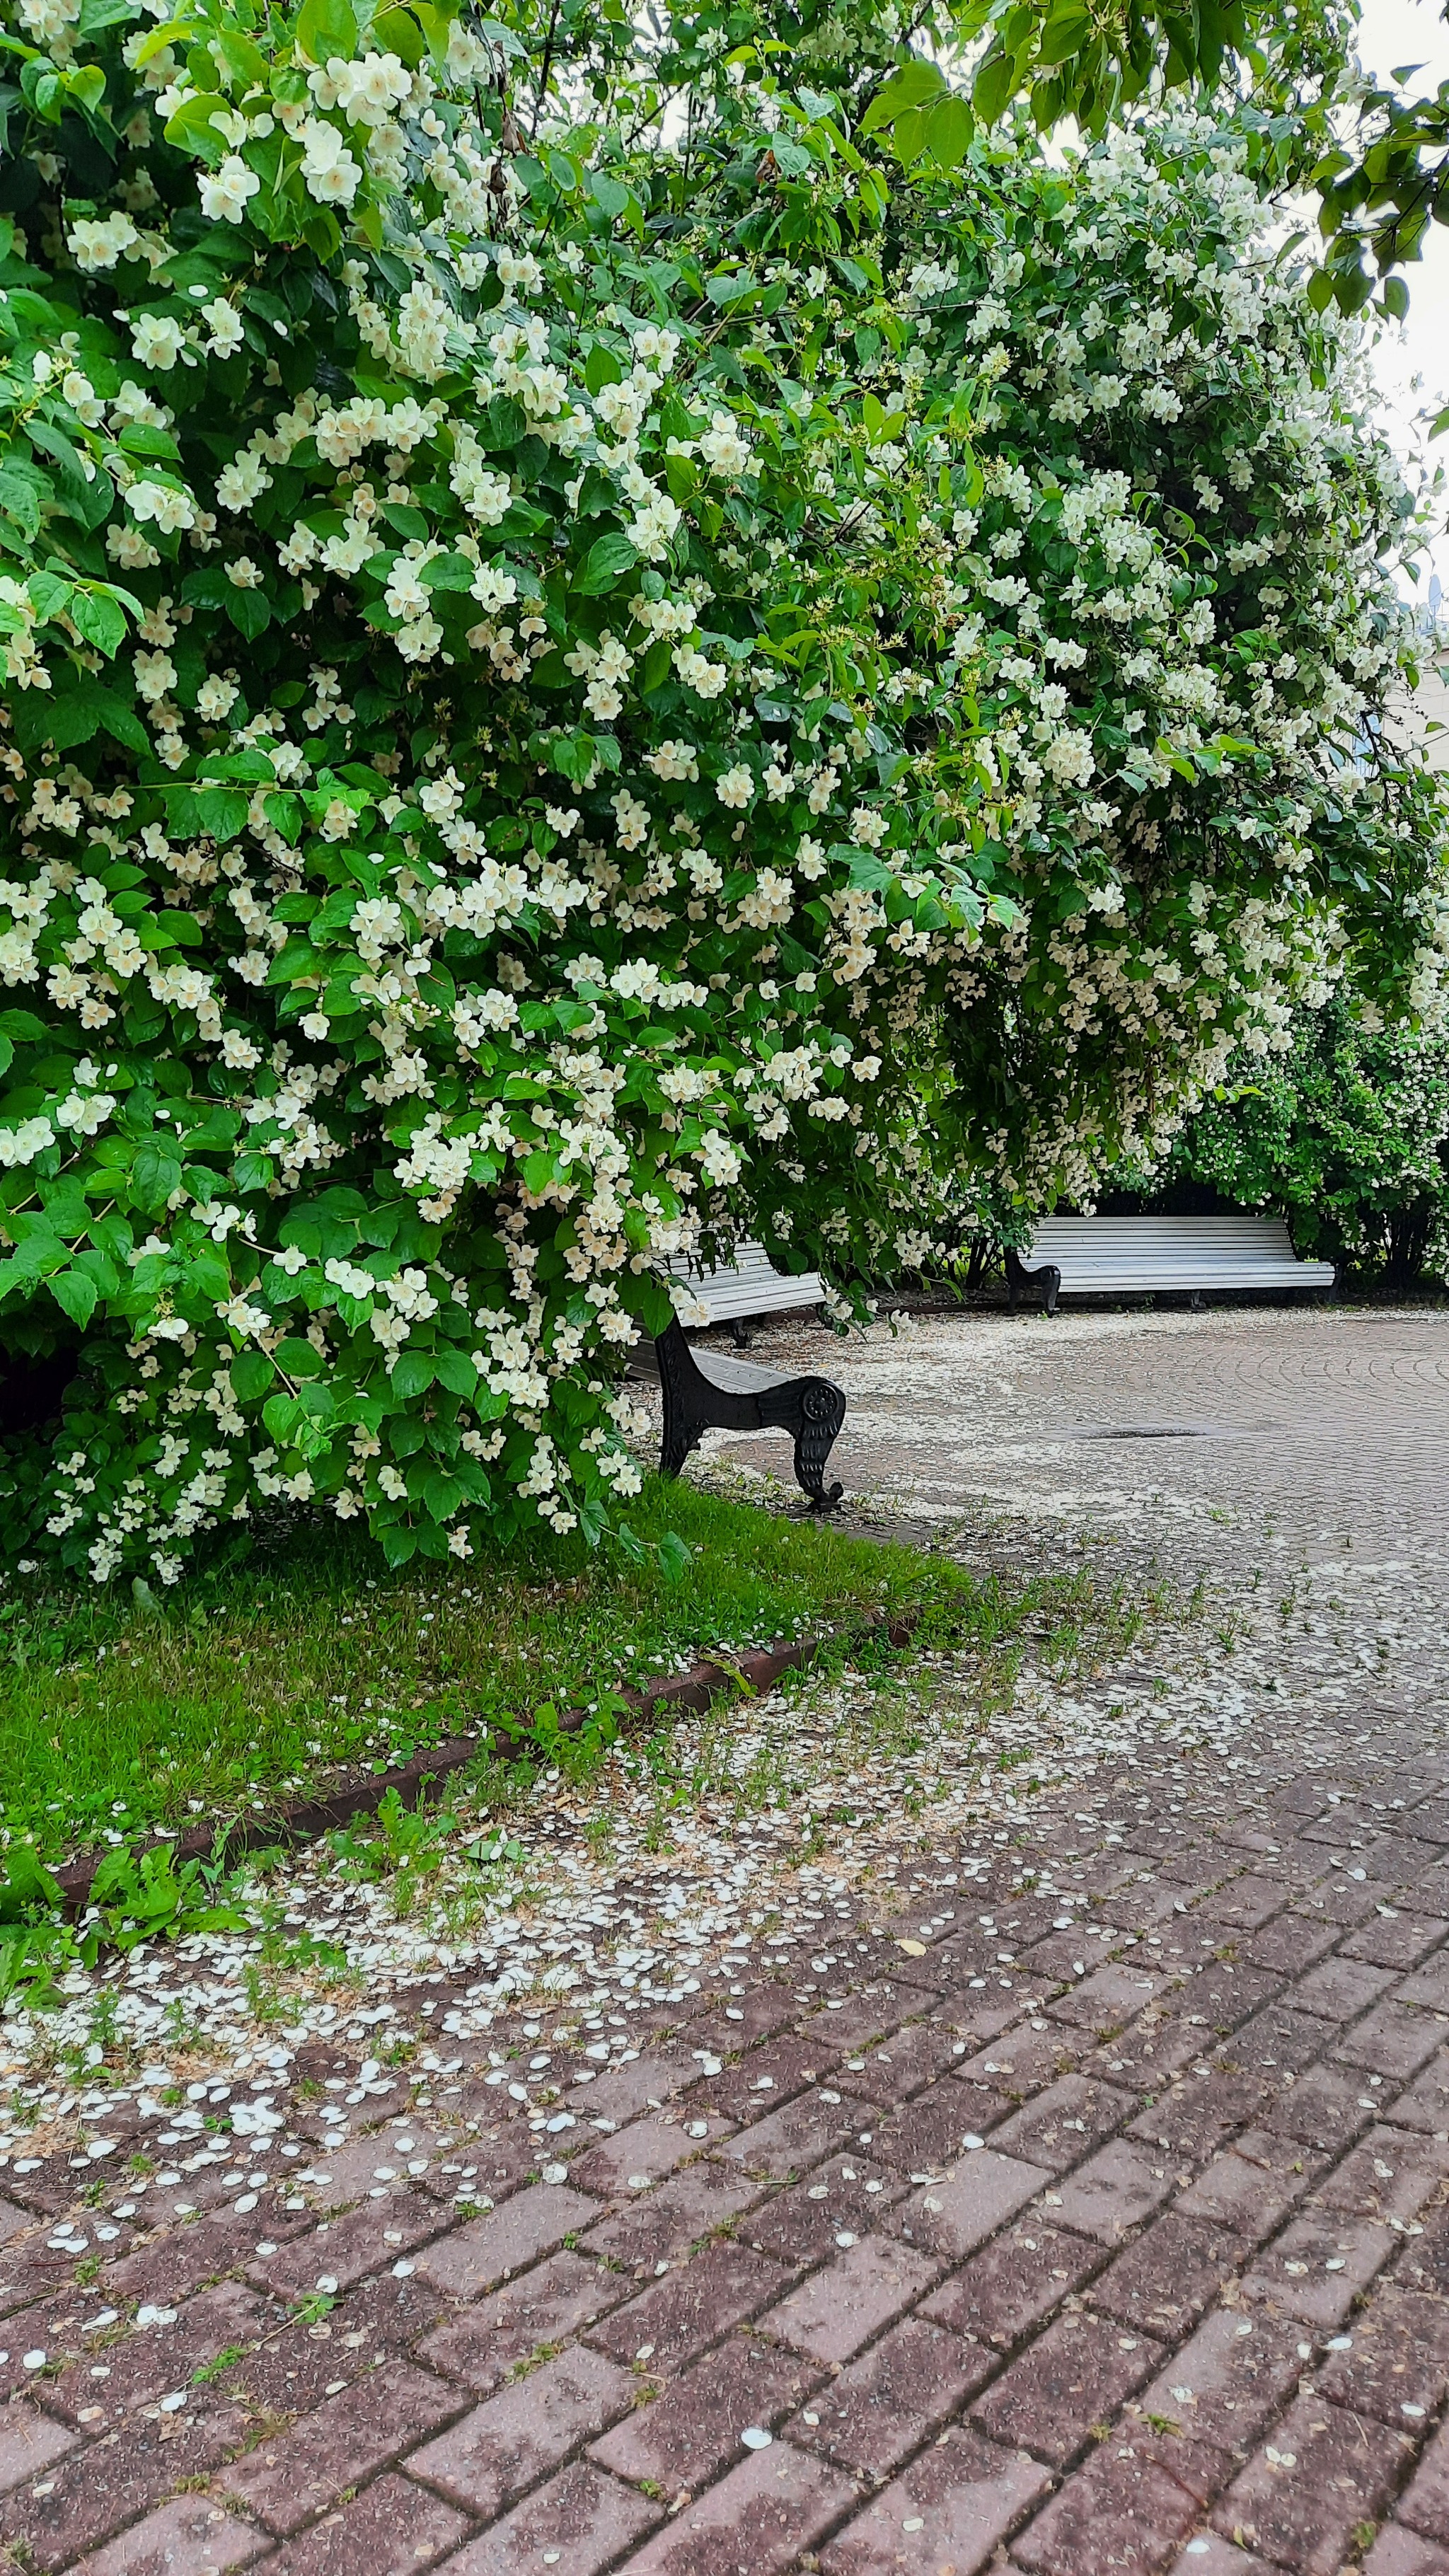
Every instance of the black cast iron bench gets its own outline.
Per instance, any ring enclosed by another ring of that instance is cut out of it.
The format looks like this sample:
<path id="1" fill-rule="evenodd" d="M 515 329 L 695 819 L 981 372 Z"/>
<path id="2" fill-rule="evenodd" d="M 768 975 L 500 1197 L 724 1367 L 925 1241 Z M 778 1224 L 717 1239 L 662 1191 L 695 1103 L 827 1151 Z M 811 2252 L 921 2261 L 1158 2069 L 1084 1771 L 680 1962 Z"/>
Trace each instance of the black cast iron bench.
<path id="1" fill-rule="evenodd" d="M 778 1427 L 793 1435 L 796 1480 L 818 1511 L 832 1511 L 843 1498 L 843 1484 L 824 1485 L 824 1469 L 846 1414 L 846 1395 L 832 1381 L 813 1375 L 793 1377 L 729 1356 L 692 1347 L 677 1320 L 635 1356 L 659 1376 L 664 1413 L 659 1472 L 676 1477 L 707 1428 L 744 1431 Z"/>

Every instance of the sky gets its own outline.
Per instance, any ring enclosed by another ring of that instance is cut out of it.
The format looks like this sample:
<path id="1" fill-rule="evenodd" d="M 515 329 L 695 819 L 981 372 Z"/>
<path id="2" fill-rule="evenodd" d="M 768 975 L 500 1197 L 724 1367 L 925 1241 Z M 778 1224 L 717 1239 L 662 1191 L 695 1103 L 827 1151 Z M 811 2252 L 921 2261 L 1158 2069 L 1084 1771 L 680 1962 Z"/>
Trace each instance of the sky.
<path id="1" fill-rule="evenodd" d="M 1405 324 L 1386 326 L 1371 360 L 1383 397 L 1385 429 L 1402 455 L 1423 454 L 1421 414 L 1431 418 L 1449 402 L 1449 228 L 1431 225 L 1424 256 L 1405 271 L 1411 302 Z M 1449 74 L 1449 29 L 1433 0 L 1363 0 L 1359 50 L 1364 66 L 1386 84 L 1394 68 L 1415 63 L 1424 65 L 1422 78 L 1403 85 L 1408 95 L 1431 91 Z M 1449 539 L 1441 528 L 1427 561 L 1439 576 L 1449 608 Z M 1446 432 L 1427 451 L 1431 462 L 1441 462 L 1449 475 L 1449 436 Z M 1427 572 L 1422 572 L 1416 598 L 1427 596 Z"/>

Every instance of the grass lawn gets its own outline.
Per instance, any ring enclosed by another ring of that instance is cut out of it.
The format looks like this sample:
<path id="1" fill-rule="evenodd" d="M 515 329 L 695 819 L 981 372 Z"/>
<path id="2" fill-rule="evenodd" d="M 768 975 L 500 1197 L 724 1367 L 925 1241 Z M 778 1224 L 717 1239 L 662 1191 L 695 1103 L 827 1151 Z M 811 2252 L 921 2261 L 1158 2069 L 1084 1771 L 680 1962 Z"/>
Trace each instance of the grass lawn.
<path id="1" fill-rule="evenodd" d="M 639 1556 L 558 1546 L 388 1572 L 373 1547 L 334 1523 L 299 1526 L 261 1542 L 244 1562 L 203 1568 L 161 1598 L 13 1581 L 0 1590 L 0 1843 L 30 1837 L 52 1862 L 111 1835 L 220 1817 L 304 1791 L 335 1764 L 386 1766 L 447 1737 L 505 1718 L 528 1725 L 543 1706 L 584 1706 L 621 1686 L 697 1659 L 860 1620 L 871 1610 L 924 1612 L 929 1631 L 992 1641 L 1020 1619 L 1032 1587 L 1010 1605 L 948 1561 L 841 1535 L 830 1522 L 801 1522 L 654 1479 L 630 1510 Z M 672 1531 L 690 1552 L 673 1578 L 657 1547 Z"/>

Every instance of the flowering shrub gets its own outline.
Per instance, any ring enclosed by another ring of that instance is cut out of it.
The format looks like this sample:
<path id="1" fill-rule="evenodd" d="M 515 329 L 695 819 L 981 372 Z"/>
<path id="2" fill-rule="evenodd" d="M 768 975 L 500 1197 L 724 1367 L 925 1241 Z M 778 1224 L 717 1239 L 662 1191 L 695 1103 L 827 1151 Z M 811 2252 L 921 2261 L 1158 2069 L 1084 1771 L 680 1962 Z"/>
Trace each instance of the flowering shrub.
<path id="1" fill-rule="evenodd" d="M 1346 762 L 1405 655 L 1380 558 L 1410 506 L 1386 452 L 1358 426 L 1352 341 L 1310 313 L 1261 234 L 1235 133 L 1145 128 L 1064 172 L 1013 143 L 889 192 L 849 92 L 749 79 L 702 40 L 686 130 L 670 143 L 648 69 L 522 18 L 469 31 L 432 5 L 203 6 L 174 23 L 126 0 L 22 0 L 5 15 L 21 68 L 0 308 L 8 439 L 0 480 L 9 852 L 3 885 L 0 1325 L 14 1350 L 82 1340 L 59 1443 L 18 1461 L 4 1536 L 105 1576 L 132 1562 L 172 1579 L 197 1533 L 283 1497 L 366 1518 L 393 1560 L 471 1550 L 470 1529 L 599 1528 L 636 1483 L 622 1355 L 671 1313 L 663 1265 L 748 1223 L 786 1260 L 891 1265 L 923 1259 L 953 1207 L 1039 1199 L 1160 1138 L 1233 1050 L 1286 1044 L 1294 1000 L 1325 993 L 1346 957 L 1380 1008 L 1438 997 L 1426 791 L 1407 768 Z"/>
<path id="2" fill-rule="evenodd" d="M 1339 997 L 1321 1012 L 1304 1016 L 1290 1057 L 1248 1067 L 1237 1066 L 1190 1118 L 1168 1161 L 1166 1175 L 1208 1183 L 1238 1206 L 1267 1208 L 1288 1218 L 1300 1253 L 1348 1262 L 1358 1271 L 1381 1272 L 1392 1287 L 1411 1288 L 1426 1269 L 1442 1279 L 1449 1270 L 1449 1043 L 1444 1034 L 1400 1029 L 1366 1033 Z"/>

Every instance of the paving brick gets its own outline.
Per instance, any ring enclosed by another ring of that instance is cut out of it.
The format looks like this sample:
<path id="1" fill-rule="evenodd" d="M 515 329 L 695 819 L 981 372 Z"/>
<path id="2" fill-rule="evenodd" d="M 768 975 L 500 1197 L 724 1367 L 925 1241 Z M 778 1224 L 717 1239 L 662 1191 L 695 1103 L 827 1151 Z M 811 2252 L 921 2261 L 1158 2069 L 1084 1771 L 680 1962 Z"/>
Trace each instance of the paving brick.
<path id="1" fill-rule="evenodd" d="M 1310 2173 L 1305 2160 L 1294 2152 L 1295 2143 L 1255 2129 L 1245 2133 L 1232 2148 L 1217 2155 L 1191 2185 L 1178 2196 L 1175 2206 L 1180 2215 L 1217 2221 L 1252 2244 L 1268 2237 L 1309 2187 Z"/>
<path id="2" fill-rule="evenodd" d="M 629 2294 L 628 2278 L 578 2253 L 563 2251 L 504 2285 L 474 2306 L 457 2314 L 417 2345 L 418 2356 L 428 2367 L 461 2381 L 478 2396 L 486 2395 L 542 2345 L 560 2343 L 584 2331 Z"/>
<path id="3" fill-rule="evenodd" d="M 1449 2391 L 1449 2305 L 1387 2283 L 1351 2321 L 1351 2348 L 1333 2354 L 1317 2380 L 1324 2395 L 1336 2403 L 1369 2413 L 1402 2431 L 1422 2431 L 1426 2418 L 1435 2415 Z"/>
<path id="4" fill-rule="evenodd" d="M 575 2084 L 567 2096 L 568 2107 L 580 2118 L 606 2118 L 621 2124 L 650 2109 L 657 2111 L 700 2079 L 700 2065 L 688 2052 L 682 2049 L 665 2054 L 643 2055 L 630 2063 L 618 2063 L 586 2085 Z M 706 2045 L 697 2039 L 692 2045 Z"/>
<path id="5" fill-rule="evenodd" d="M 267 2576 L 419 2576 L 468 2536 L 468 2518 L 398 2474 L 387 2473 L 370 2483 L 358 2498 L 335 2511 L 267 2561 Z"/>
<path id="6" fill-rule="evenodd" d="M 900 2175 L 940 2170 L 957 2161 L 965 2150 L 965 2139 L 991 2133 L 1014 2109 L 1007 2096 L 945 2076 L 910 2100 L 875 2119 L 872 2152 Z"/>
<path id="7" fill-rule="evenodd" d="M 786 2425 L 786 2436 L 801 2447 L 820 2450 L 843 2466 L 879 2479 L 888 2475 L 979 2387 L 995 2365 L 995 2354 L 916 2316 L 895 2326 L 849 2367 L 828 2381 Z"/>
<path id="8" fill-rule="evenodd" d="M 0 2495 L 31 2484 L 44 2476 L 53 2463 L 76 2444 L 77 2434 L 27 2402 L 19 2401 L 6 2406 L 0 2414 Z"/>
<path id="9" fill-rule="evenodd" d="M 1449 2207 L 1440 2206 L 1428 2212 L 1422 2225 L 1409 2232 L 1395 2268 L 1396 2277 L 1401 2285 L 1449 2299 Z"/>
<path id="10" fill-rule="evenodd" d="M 603 2319 L 591 2332 L 590 2342 L 622 2364 L 647 2359 L 652 2377 L 673 2373 L 717 2336 L 768 2306 L 790 2277 L 777 2261 L 743 2245 L 718 2239 Z"/>
<path id="11" fill-rule="evenodd" d="M 959 2041 L 952 2030 L 934 2021 L 916 2021 L 898 2029 L 868 2049 L 850 2052 L 865 2059 L 860 2068 L 839 2062 L 828 2080 L 845 2094 L 867 2094 L 879 2102 L 899 2102 L 915 2094 L 934 2079 L 960 2066 Z"/>
<path id="12" fill-rule="evenodd" d="M 726 2120 L 701 2113 L 697 2116 L 656 2114 L 631 2122 L 613 2136 L 600 2139 L 571 2160 L 570 2187 L 606 2201 L 654 2185 L 678 2167 L 706 2153 L 710 2144 L 729 2132 Z"/>
<path id="13" fill-rule="evenodd" d="M 1393 2098 L 1394 2124 L 1442 2135 L 1449 2134 L 1449 2049 L 1440 2048 L 1418 2074 L 1410 2087 Z"/>
<path id="14" fill-rule="evenodd" d="M 1397 2518 L 1415 2530 L 1449 2548 L 1449 2427 L 1441 2428 L 1429 2445 L 1405 2494 L 1400 2497 L 1396 2507 Z"/>
<path id="15" fill-rule="evenodd" d="M 1085 2313 L 1071 2313 L 1058 2317 L 972 2406 L 971 2418 L 986 2435 L 1009 2445 L 1020 2445 L 1060 2467 L 1083 2445 L 1093 2426 L 1108 2419 L 1131 2393 L 1156 2372 L 1163 2358 L 1162 2346 L 1147 2337 L 1126 2334 L 1116 2322 Z"/>
<path id="16" fill-rule="evenodd" d="M 904 2244 L 878 2237 L 855 2241 L 759 2321 L 762 2330 L 826 2365 L 849 2360 L 867 2341 L 922 2296 L 939 2277 L 940 2265 Z"/>
<path id="17" fill-rule="evenodd" d="M 1189 2074 L 1172 2083 L 1168 2090 L 1129 2123 L 1127 2135 L 1143 2138 L 1178 2157 L 1199 2161 L 1257 2118 L 1274 2097 L 1261 2076 L 1229 2075 L 1219 2070 L 1203 2075 Z"/>
<path id="18" fill-rule="evenodd" d="M 276 2533 L 288 2535 L 335 2502 L 339 2495 L 399 2456 L 457 2414 L 465 2401 L 460 2391 L 405 2363 L 368 2373 L 361 2383 L 301 2417 L 288 2432 L 266 2440 L 239 2465 L 226 2473 L 225 2490 Z"/>
<path id="19" fill-rule="evenodd" d="M 765 1980 L 732 1997 L 689 2026 L 683 2040 L 691 2052 L 705 2050 L 723 2058 L 765 2041 L 800 2018 L 801 2008 L 792 1988 L 778 1981 Z M 871 2002 L 867 2009 L 889 2012 L 889 2001 Z M 825 2024 L 826 2031 L 835 2031 L 834 2015 Z"/>
<path id="20" fill-rule="evenodd" d="M 922 2302 L 919 2313 L 960 2335 L 980 2337 L 1001 2350 L 1011 2349 L 1025 2332 L 1051 2314 L 1086 2280 L 1101 2260 L 1100 2249 L 1036 2219 L 1008 2230 L 970 2260 Z"/>
<path id="21" fill-rule="evenodd" d="M 1131 2021 L 1161 1992 L 1167 1979 L 1132 1962 L 1121 1961 L 1100 1966 L 1054 1999 L 1048 2008 L 1051 2017 L 1082 2029 L 1099 2032 L 1120 2028 Z"/>
<path id="22" fill-rule="evenodd" d="M 403 2258 L 440 2231 L 445 2221 L 436 2203 L 419 2193 L 404 2199 L 390 2195 L 384 2203 L 364 2203 L 337 2220 L 281 2244 L 274 2255 L 255 2258 L 248 2266 L 248 2277 L 257 2286 L 291 2299 L 308 2295 L 321 2277 L 330 2279 L 342 2290 Z"/>
<path id="23" fill-rule="evenodd" d="M 1193 1973 L 1181 1991 L 1181 2000 L 1208 2029 L 1223 2036 L 1236 2031 L 1284 1992 L 1282 1979 L 1250 1965 L 1213 1958 L 1193 1962 Z"/>
<path id="24" fill-rule="evenodd" d="M 1282 1911 L 1286 1892 L 1281 1878 L 1246 1872 L 1216 1890 L 1194 1909 L 1194 1918 L 1255 1933 Z"/>
<path id="25" fill-rule="evenodd" d="M 838 2105 L 823 2104 L 817 2091 L 785 2106 L 726 2141 L 718 2152 L 723 2160 L 751 2174 L 783 2181 L 821 2162 L 841 2148 L 854 2133 L 871 2131 L 870 2107 L 857 2102 Z"/>
<path id="26" fill-rule="evenodd" d="M 447 2562 L 448 2576 L 526 2576 L 556 2566 L 560 2576 L 597 2576 L 661 2519 L 659 2507 L 586 2463 L 574 2462 Z"/>
<path id="27" fill-rule="evenodd" d="M 1240 2534 L 1248 2546 L 1294 2570 L 1296 2576 L 1336 2576 L 1356 2527 L 1374 2521 L 1397 2483 L 1411 2447 L 1406 2436 L 1334 2406 L 1318 2394 L 1298 2400 L 1222 2498 L 1211 2519 L 1227 2539 Z"/>
<path id="28" fill-rule="evenodd" d="M 1093 2304 L 1124 2323 L 1165 2339 L 1181 2336 L 1249 2257 L 1247 2241 L 1209 2220 L 1192 2220 L 1170 2211 L 1161 2216 L 1100 2275 L 1093 2284 Z"/>
<path id="29" fill-rule="evenodd" d="M 989 2044 L 960 2060 L 955 2071 L 961 2079 L 1024 2099 L 1073 2070 L 1083 2050 L 1082 2034 L 1051 2025 L 1038 2029 L 1025 2022 L 993 2039 Z"/>
<path id="30" fill-rule="evenodd" d="M 1296 2007 L 1338 2022 L 1354 2021 L 1379 2001 L 1396 1984 L 1395 1972 L 1340 1953 L 1329 1956 L 1296 1982 L 1293 1998 Z"/>
<path id="31" fill-rule="evenodd" d="M 1377 2096 L 1370 2090 L 1367 2095 L 1362 2077 L 1348 2068 L 1319 2066 L 1312 2069 L 1282 2089 L 1260 2117 L 1256 2125 L 1327 2152 L 1340 2152 L 1373 2114 Z"/>
<path id="32" fill-rule="evenodd" d="M 236 2282 L 226 2282 L 186 2302 L 170 2325 L 158 2325 L 106 2348 L 107 2380 L 97 2383 L 88 2353 L 68 2366 L 47 2391 L 47 2403 L 73 2423 L 85 2408 L 90 2424 L 116 2422 L 124 2414 L 192 2382 L 194 2372 L 228 2350 L 244 2354 L 276 2325 L 276 2308 Z"/>
<path id="33" fill-rule="evenodd" d="M 1059 2215 L 1061 2223 L 1113 2247 L 1156 2210 L 1174 2189 L 1175 2176 L 1167 2170 L 1160 2152 L 1120 2138 L 1107 2144 L 1062 2183 Z"/>
<path id="34" fill-rule="evenodd" d="M 964 2157 L 953 2172 L 919 2189 L 889 2212 L 885 2223 L 889 2231 L 935 2255 L 957 2260 L 972 2251 L 1052 2180 L 1049 2172 L 1041 2167 L 984 2148 Z"/>
<path id="35" fill-rule="evenodd" d="M 131 2417 L 124 2431 L 110 2430 L 62 2455 L 36 2485 L 46 2491 L 39 2497 L 28 2485 L 0 2497 L 0 2543 L 24 2540 L 37 2567 L 49 2571 L 65 2567 L 106 2542 L 124 2526 L 141 2520 L 188 2478 L 205 2479 L 241 2445 L 246 2421 L 239 2407 L 203 2402 L 156 2422 Z"/>
<path id="36" fill-rule="evenodd" d="M 1223 2309 L 1206 2318 L 1135 2402 L 1134 2412 L 1147 2419 L 1161 2418 L 1188 2438 L 1208 2442 L 1226 2451 L 1245 2450 L 1294 2389 L 1305 2367 L 1301 2354 L 1302 2329 L 1297 2324 Z"/>
<path id="37" fill-rule="evenodd" d="M 76 2576 L 223 2576 L 225 2571 L 248 2564 L 268 2546 L 266 2534 L 238 2520 L 204 2497 L 184 2496 L 167 2503 L 82 2562 Z"/>
<path id="38" fill-rule="evenodd" d="M 999 2154 L 1022 2159 L 1055 2173 L 1083 2160 L 1098 2143 L 1120 2125 L 1137 2107 L 1131 2095 L 1109 2085 L 1074 2074 L 1063 2077 L 995 2132 L 992 2145 Z"/>
<path id="39" fill-rule="evenodd" d="M 1294 2010 L 1291 2000 L 1260 2013 L 1235 2033 L 1222 2052 L 1223 2060 L 1252 2075 L 1268 2071 L 1281 2086 L 1285 2074 L 1303 2075 L 1339 2038 L 1338 2024 Z"/>
<path id="40" fill-rule="evenodd" d="M 409 2474 L 440 2489 L 448 2499 L 483 2517 L 496 2515 L 515 2497 L 628 2410 L 639 2390 L 633 2374 L 585 2348 L 572 2348 L 485 2401 L 451 2429 L 409 2456 L 405 2464 Z"/>
<path id="41" fill-rule="evenodd" d="M 598 2203 L 566 2186 L 539 2183 L 518 2192 L 493 2211 L 442 2236 L 418 2258 L 417 2270 L 434 2286 L 459 2299 L 476 2299 L 561 2245 L 565 2236 L 582 2232 L 599 2212 Z"/>
<path id="42" fill-rule="evenodd" d="M 1358 2147 L 1316 2185 L 1310 2203 L 1405 2223 L 1413 2221 L 1440 2190 L 1449 2174 L 1449 2141 L 1437 2143 L 1413 2131 L 1376 2125 Z"/>
<path id="43" fill-rule="evenodd" d="M 813 2455 L 777 2441 L 766 2449 L 754 2451 L 704 2494 L 683 2509 L 635 2555 L 622 2562 L 628 2576 L 738 2576 L 743 2535 L 747 2534 L 748 2576 L 782 2576 L 830 2529 L 853 2499 L 855 2490 L 847 2475 Z"/>
<path id="44" fill-rule="evenodd" d="M 1334 1873 L 1330 1878 L 1295 1899 L 1295 1906 L 1311 1919 L 1317 1916 L 1344 1928 L 1356 1926 L 1371 1917 L 1380 1905 L 1391 1902 L 1397 1891 L 1393 1882 L 1368 1879 L 1360 1882 L 1343 1873 Z"/>
<path id="45" fill-rule="evenodd" d="M 853 2517 L 822 2552 L 822 2576 L 937 2576 L 948 2567 L 958 2576 L 978 2576 L 1046 2487 L 1049 2475 L 1036 2464 L 992 2445 L 967 2428 L 953 2428 Z"/>
<path id="46" fill-rule="evenodd" d="M 825 2377 L 821 2367 L 793 2351 L 735 2334 L 682 2375 L 649 2403 L 639 2406 L 592 2446 L 591 2456 L 617 2476 L 638 2482 L 650 2481 L 670 2496 L 702 2485 L 742 2455 L 741 2436 L 749 2428 L 775 2429 L 804 2403 Z"/>
<path id="47" fill-rule="evenodd" d="M 1336 2220 L 1329 2212 L 1296 2219 L 1272 2245 L 1260 2250 L 1242 2284 L 1244 2297 L 1328 2331 L 1336 2329 L 1355 2299 L 1383 2266 L 1399 2240 L 1377 2221 Z"/>
<path id="48" fill-rule="evenodd" d="M 1449 1920 L 1406 1910 L 1371 1920 L 1349 1935 L 1342 1944 L 1342 1954 L 1403 1971 L 1416 1968 L 1449 1938 Z M 1417 2001 L 1429 1999 L 1409 1994 L 1405 1999 Z"/>
<path id="49" fill-rule="evenodd" d="M 1271 2576 L 1265 2562 L 1217 2535 L 1200 2533 L 1186 2543 L 1184 2550 L 1169 2571 L 1169 2576 Z"/>
<path id="50" fill-rule="evenodd" d="M 1228 2467 L 1223 2455 L 1202 2444 L 1149 2438 L 1134 2430 L 1129 2438 L 1107 2440 L 1028 2525 L 1012 2546 L 1012 2562 L 1033 2576 L 1116 2576 L 1123 2569 L 1150 2576 L 1168 2566 L 1184 2537 L 1207 2508 Z"/>
<path id="51" fill-rule="evenodd" d="M 737 2233 L 741 2238 L 792 2266 L 819 2261 L 829 2253 L 839 2232 L 867 2233 L 879 2226 L 885 2213 L 903 2198 L 908 2187 L 898 2174 L 859 2153 L 839 2156 L 814 2169 L 809 2179 L 773 2194 L 741 2220 Z"/>
<path id="52" fill-rule="evenodd" d="M 579 2242 L 585 2250 L 647 2273 L 742 2214 L 764 2198 L 768 2186 L 730 2166 L 707 2159 L 685 2167 L 649 2192 L 632 2197 L 630 2205 L 614 2210 L 591 2226 Z"/>
<path id="53" fill-rule="evenodd" d="M 1390 2000 L 1382 2004 L 1344 2035 L 1335 2053 L 1338 2058 L 1403 2084 L 1416 2074 L 1436 2052 L 1443 2039 L 1442 2025 L 1432 2012 Z"/>
<path id="54" fill-rule="evenodd" d="M 1364 2576 L 1449 2576 L 1449 2552 L 1398 2524 L 1390 2524 L 1378 2537 L 1364 2565 Z"/>
<path id="55" fill-rule="evenodd" d="M 1254 1931 L 1248 1939 L 1240 1943 L 1240 1955 L 1250 1963 L 1287 1977 L 1296 1977 L 1332 1948 L 1339 1937 L 1337 1926 L 1310 1921 L 1292 1910 L 1280 1914 Z"/>

